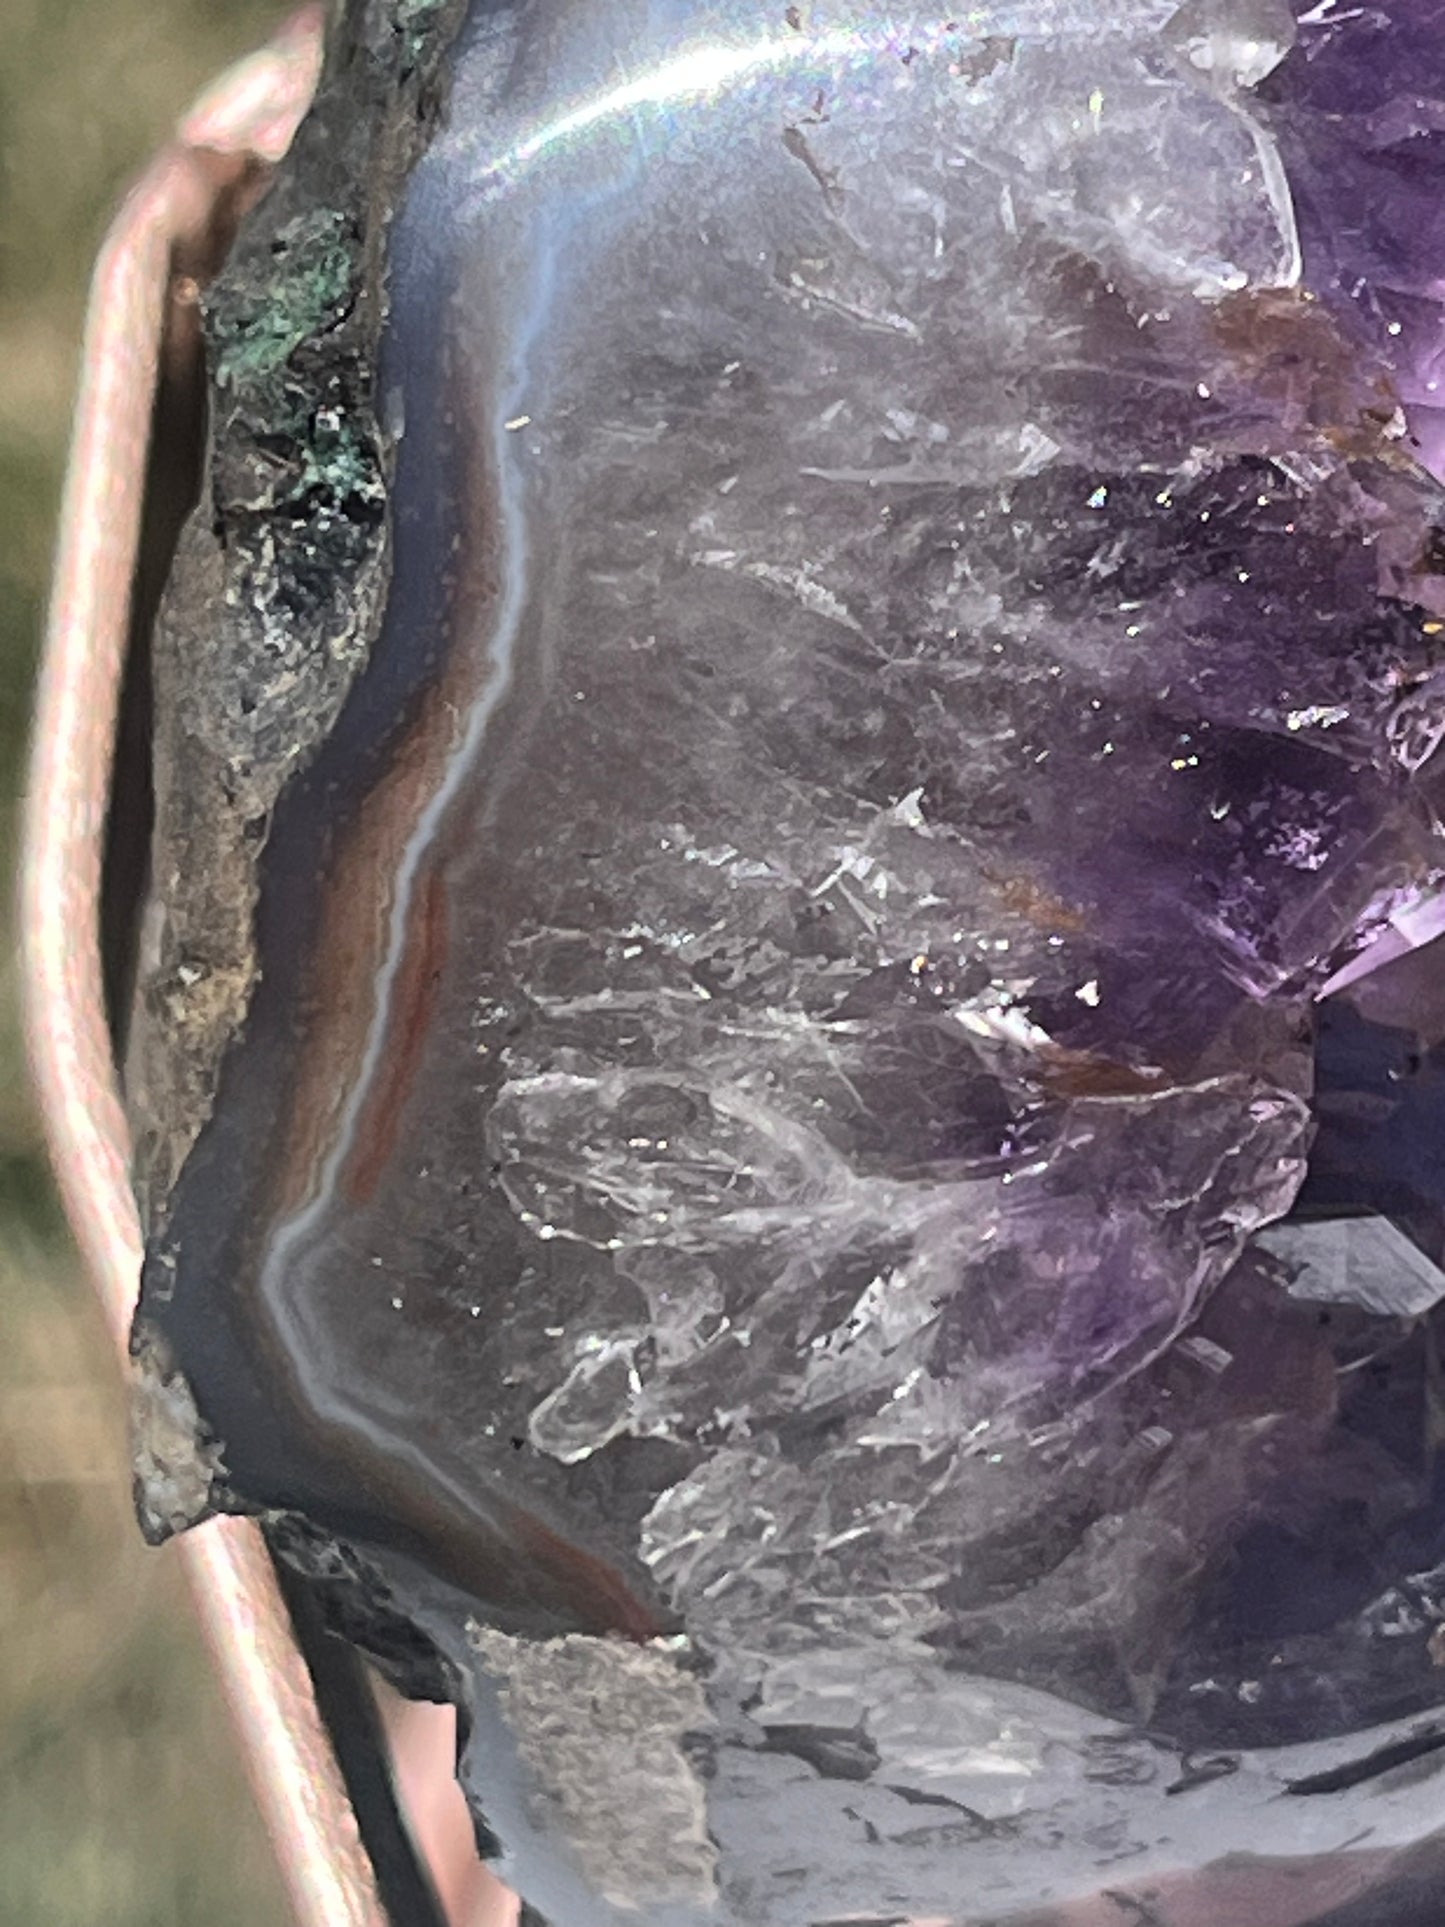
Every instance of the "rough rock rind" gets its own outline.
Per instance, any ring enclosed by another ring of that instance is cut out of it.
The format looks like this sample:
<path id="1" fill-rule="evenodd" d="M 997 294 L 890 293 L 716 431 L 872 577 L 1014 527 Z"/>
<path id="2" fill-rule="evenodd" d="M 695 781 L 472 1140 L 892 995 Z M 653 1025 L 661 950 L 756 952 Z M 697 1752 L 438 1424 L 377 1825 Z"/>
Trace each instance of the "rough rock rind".
<path id="1" fill-rule="evenodd" d="M 244 226 L 230 260 L 204 299 L 211 368 L 211 429 L 202 498 L 183 531 L 153 645 L 157 693 L 155 878 L 132 1026 L 126 1080 L 136 1146 L 135 1182 L 146 1222 L 163 1217 L 170 1186 L 211 1105 L 221 1054 L 243 1020 L 256 969 L 252 926 L 257 862 L 277 795 L 324 737 L 369 649 L 387 586 L 390 546 L 387 497 L 394 431 L 376 397 L 376 354 L 387 311 L 385 242 L 399 185 L 430 137 L 445 102 L 444 51 L 463 11 L 462 0 L 370 0 L 347 8 L 335 26 L 315 103 L 266 197 Z"/>
<path id="2" fill-rule="evenodd" d="M 214 1508 L 215 1490 L 226 1474 L 221 1452 L 200 1416 L 192 1393 L 165 1340 L 152 1326 L 139 1323 L 132 1341 L 132 1380 L 131 1425 L 135 1499 L 138 1518 L 147 1540 L 155 1545 L 205 1519 Z"/>

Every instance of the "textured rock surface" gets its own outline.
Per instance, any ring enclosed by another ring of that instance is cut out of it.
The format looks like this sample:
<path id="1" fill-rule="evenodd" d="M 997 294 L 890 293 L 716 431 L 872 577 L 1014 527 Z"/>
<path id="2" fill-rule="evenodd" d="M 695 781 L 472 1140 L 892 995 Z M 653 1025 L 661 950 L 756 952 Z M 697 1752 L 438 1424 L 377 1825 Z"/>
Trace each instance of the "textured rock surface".
<path id="1" fill-rule="evenodd" d="M 159 724 L 154 774 L 158 821 L 155 893 L 165 912 L 151 919 L 131 1041 L 130 1087 L 142 1214 L 163 1213 L 175 1172 L 210 1109 L 219 1060 L 246 1007 L 256 967 L 252 929 L 256 858 L 277 793 L 325 735 L 372 640 L 390 569 L 385 496 L 395 425 L 378 418 L 374 361 L 384 315 L 385 242 L 395 195 L 440 109 L 442 53 L 465 0 L 367 0 L 347 8 L 334 29 L 316 102 L 279 177 L 243 231 L 224 273 L 206 297 L 211 367 L 211 447 L 203 503 L 186 528 L 160 622 L 155 654 Z"/>
<path id="2" fill-rule="evenodd" d="M 1437 1826 L 1445 1529 L 1439 1490 L 1442 995 L 1431 990 L 1442 852 L 1438 745 L 1445 723 L 1439 411 L 1445 37 L 1429 5 L 1295 12 L 1270 0 L 994 5 L 955 22 L 921 10 L 538 0 L 472 7 L 454 58 L 449 115 L 397 205 L 375 411 L 397 436 L 381 626 L 323 700 L 290 707 L 336 645 L 325 627 L 278 682 L 222 639 L 205 704 L 171 705 L 162 755 L 223 742 L 229 794 L 256 796 L 255 988 L 147 1257 L 142 1349 L 195 1398 L 209 1502 L 289 1517 L 297 1552 L 400 1666 L 417 1634 L 435 1645 L 476 1722 L 464 1776 L 513 1880 L 557 1924 L 997 1919 L 1110 1890 L 1173 1921 L 1179 1872 L 1225 1859 L 1261 1923 L 1316 1919 Z M 221 336 L 216 376 L 261 349 L 305 383 L 305 352 L 259 313 Z M 173 817 L 158 846 L 158 927 L 186 908 L 184 824 Z M 192 557 L 175 593 L 184 620 L 215 588 Z M 224 455 L 212 467 L 223 519 L 250 500 Z M 324 576 L 341 628 L 376 591 Z M 176 1522 L 172 1466 L 151 1514 Z M 324 205 L 287 213 L 323 240 Z"/>

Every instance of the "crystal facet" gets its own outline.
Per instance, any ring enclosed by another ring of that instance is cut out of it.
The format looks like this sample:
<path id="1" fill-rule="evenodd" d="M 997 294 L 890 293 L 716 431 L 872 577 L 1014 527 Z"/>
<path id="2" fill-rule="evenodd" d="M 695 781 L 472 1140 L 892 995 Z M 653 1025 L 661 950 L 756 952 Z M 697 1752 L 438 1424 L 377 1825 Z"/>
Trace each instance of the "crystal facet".
<path id="1" fill-rule="evenodd" d="M 303 147 L 271 248 L 320 251 L 296 325 L 258 332 L 239 279 L 217 305 L 222 388 L 241 344 L 304 379 L 360 314 L 376 318 L 367 434 L 319 388 L 290 430 L 303 504 L 339 502 L 348 542 L 306 520 L 327 647 L 306 652 L 311 606 L 248 588 L 230 533 L 255 514 L 226 459 L 262 402 L 221 411 L 206 550 L 181 558 L 167 645 L 179 659 L 210 596 L 234 625 L 163 709 L 155 930 L 135 1072 L 154 1194 L 139 1346 L 149 1380 L 184 1381 L 210 1504 L 259 1509 L 394 1667 L 429 1644 L 473 1720 L 463 1779 L 513 1881 L 555 1927 L 821 1927 L 841 1919 L 1302 1924 L 1433 1861 L 1445 1679 L 1445 1500 L 1439 1470 L 1443 1270 L 1440 738 L 1445 731 L 1445 420 L 1436 404 L 1445 256 L 1445 18 L 1424 0 L 1357 9 L 1269 0 L 1000 0 L 966 14 L 745 0 L 473 0 L 449 53 L 446 109 L 361 267 L 332 260 L 335 182 Z M 208 911 L 187 847 L 206 813 L 239 820 L 223 1017 L 186 1029 L 213 980 L 185 951 Z M 163 1098 L 201 1089 L 187 1136 Z"/>

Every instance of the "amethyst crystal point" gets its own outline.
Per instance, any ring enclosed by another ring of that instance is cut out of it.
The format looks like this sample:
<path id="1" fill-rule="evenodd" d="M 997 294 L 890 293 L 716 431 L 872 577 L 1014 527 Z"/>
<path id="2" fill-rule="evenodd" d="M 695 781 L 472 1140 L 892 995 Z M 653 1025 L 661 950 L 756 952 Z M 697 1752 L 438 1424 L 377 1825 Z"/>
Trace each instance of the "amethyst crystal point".
<path id="1" fill-rule="evenodd" d="M 360 248 L 283 357 L 298 475 L 278 544 L 360 458 L 355 423 L 325 411 L 337 338 L 366 376 L 374 447 L 340 547 L 312 529 L 310 585 L 352 628 L 281 675 L 313 604 L 249 591 L 228 529 L 257 517 L 234 447 L 277 448 L 274 391 L 218 406 L 207 539 L 181 560 L 163 647 L 157 902 L 136 1072 L 153 1204 L 139 1353 L 193 1401 L 201 1432 L 189 1489 L 266 1514 L 357 1636 L 390 1654 L 436 1650 L 473 1722 L 463 1777 L 512 1881 L 557 1926 L 1095 1919 L 1091 1895 L 1160 1921 L 1294 1927 L 1379 1884 L 1441 1825 L 1445 1505 L 1438 1469 L 1445 1200 L 1438 1146 L 1445 1006 L 1418 936 L 1439 930 L 1444 499 L 1434 476 L 1445 178 L 1445 31 L 1422 0 L 1360 10 L 1268 0 L 1003 0 L 967 14 L 726 0 L 474 0 L 451 50 L 444 120 L 402 182 L 395 138 L 374 141 Z M 194 840 L 232 823 L 229 1002 L 189 949 L 215 913 Z M 319 136 L 285 179 L 280 213 L 329 235 Z M 349 128 L 412 97 L 349 103 L 352 59 L 321 110 Z M 187 1482 L 155 1475 L 141 1500 L 161 1530 Z M 223 608 L 201 675 L 181 666 Z M 181 1121 L 156 1096 L 201 1091 Z"/>

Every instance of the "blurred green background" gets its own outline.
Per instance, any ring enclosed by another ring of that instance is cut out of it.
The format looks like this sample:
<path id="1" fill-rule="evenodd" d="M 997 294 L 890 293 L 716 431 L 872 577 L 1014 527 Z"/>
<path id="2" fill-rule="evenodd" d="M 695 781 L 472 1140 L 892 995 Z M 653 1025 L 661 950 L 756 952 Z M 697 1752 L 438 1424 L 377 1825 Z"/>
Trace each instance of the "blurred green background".
<path id="1" fill-rule="evenodd" d="M 285 1922 L 278 1882 L 171 1556 L 142 1546 L 130 1515 L 124 1417 L 116 1364 L 59 1222 L 24 1081 L 18 1019 L 11 891 L 6 888 L 0 990 L 0 1927 L 155 1927 Z M 89 264 L 116 199 L 196 90 L 229 60 L 264 39 L 282 9 L 263 0 L 0 0 L 0 836 L 8 875 L 23 777 L 28 691 L 39 635 Z"/>

